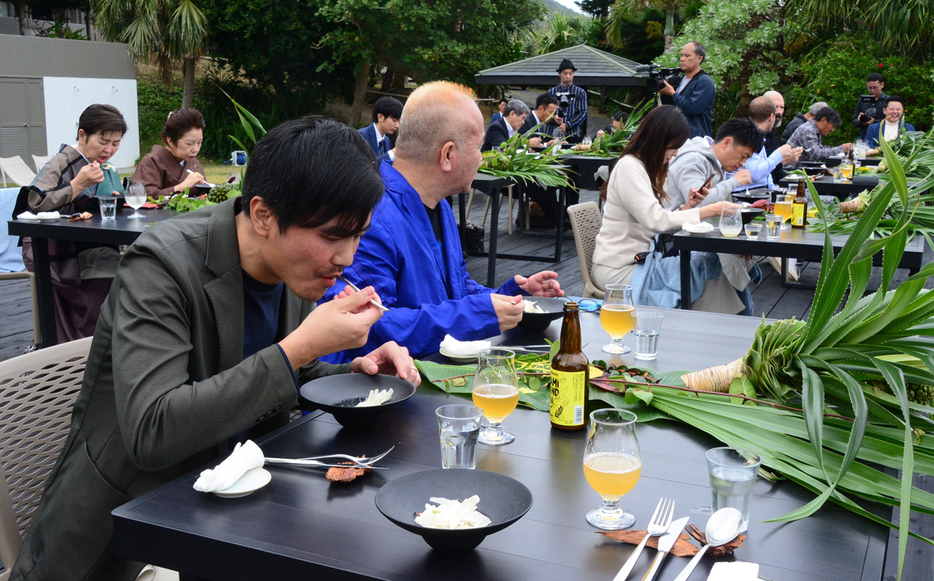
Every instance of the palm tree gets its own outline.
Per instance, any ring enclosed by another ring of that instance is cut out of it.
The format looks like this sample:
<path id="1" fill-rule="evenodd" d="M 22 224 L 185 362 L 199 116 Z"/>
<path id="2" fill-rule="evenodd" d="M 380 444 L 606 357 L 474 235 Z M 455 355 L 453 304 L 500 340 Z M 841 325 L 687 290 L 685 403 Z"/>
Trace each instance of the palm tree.
<path id="1" fill-rule="evenodd" d="M 193 0 L 92 0 L 99 30 L 104 38 L 111 41 L 127 42 L 132 56 L 140 60 L 152 60 L 158 64 L 165 86 L 171 85 L 172 64 L 182 60 L 184 77 L 183 107 L 191 107 L 193 98 L 195 62 L 204 51 L 207 25 L 206 17 L 200 7 Z"/>
<path id="2" fill-rule="evenodd" d="M 610 8 L 610 12 L 606 26 L 606 35 L 609 42 L 616 48 L 621 48 L 623 43 L 621 35 L 623 20 L 627 18 L 631 18 L 639 15 L 647 9 L 654 9 L 666 12 L 666 22 L 663 32 L 665 39 L 665 52 L 672 50 L 675 33 L 675 16 L 682 11 L 687 2 L 681 0 L 617 0 Z"/>
<path id="3" fill-rule="evenodd" d="M 525 41 L 532 55 L 540 55 L 567 48 L 584 44 L 595 46 L 599 32 L 599 20 L 581 16 L 567 16 L 560 13 L 552 13 L 548 19 L 540 26 L 528 32 Z"/>

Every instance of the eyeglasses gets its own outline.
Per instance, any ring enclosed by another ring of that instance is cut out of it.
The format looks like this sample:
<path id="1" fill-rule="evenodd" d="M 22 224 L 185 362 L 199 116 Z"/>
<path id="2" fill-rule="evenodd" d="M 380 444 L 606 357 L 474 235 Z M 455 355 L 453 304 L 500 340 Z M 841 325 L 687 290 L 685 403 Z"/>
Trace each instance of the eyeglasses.
<path id="1" fill-rule="evenodd" d="M 582 299 L 578 302 L 579 306 L 579 310 L 587 312 L 596 312 L 600 310 L 602 306 L 603 300 L 586 298 Z"/>

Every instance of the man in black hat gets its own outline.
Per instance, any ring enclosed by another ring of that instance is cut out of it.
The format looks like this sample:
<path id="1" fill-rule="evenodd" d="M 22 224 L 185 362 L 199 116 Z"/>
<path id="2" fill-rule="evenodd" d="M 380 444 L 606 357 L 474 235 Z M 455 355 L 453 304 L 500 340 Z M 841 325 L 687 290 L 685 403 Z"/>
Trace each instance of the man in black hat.
<path id="1" fill-rule="evenodd" d="M 583 89 L 573 84 L 576 69 L 570 59 L 563 59 L 557 69 L 561 82 L 547 92 L 558 100 L 558 107 L 553 119 L 554 127 L 567 137 L 569 142 L 579 143 L 586 133 L 587 105 L 587 94 Z"/>

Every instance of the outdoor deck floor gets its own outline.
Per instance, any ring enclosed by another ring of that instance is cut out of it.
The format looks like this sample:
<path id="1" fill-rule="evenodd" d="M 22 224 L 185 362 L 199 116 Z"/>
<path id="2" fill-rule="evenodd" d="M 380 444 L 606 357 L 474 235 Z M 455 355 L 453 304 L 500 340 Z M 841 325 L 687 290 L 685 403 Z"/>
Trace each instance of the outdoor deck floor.
<path id="1" fill-rule="evenodd" d="M 0 311 L 3 315 L 0 327 L 0 361 L 19 355 L 32 343 L 33 329 L 29 283 L 25 280 L 0 281 Z M 765 279 L 753 289 L 752 295 L 755 302 L 755 316 L 777 319 L 795 317 L 801 319 L 806 318 L 812 303 L 814 290 L 782 288 L 779 276 L 765 260 L 760 263 Z M 530 274 L 547 269 L 557 271 L 563 289 L 568 295 L 581 296 L 583 289 L 573 237 L 567 233 L 560 262 L 556 263 L 503 260 L 497 261 L 495 279 L 497 286 L 515 274 Z M 516 233 L 507 235 L 507 211 L 502 207 L 498 224 L 499 233 L 498 250 L 504 253 L 553 254 L 554 244 L 553 231 L 539 231 L 530 235 Z M 908 556 L 903 579 L 934 579 L 934 548 L 913 538 L 909 540 Z M 912 531 L 934 538 L 934 517 L 914 513 L 912 517 Z M 485 281 L 487 273 L 487 258 L 471 257 L 467 261 L 468 271 L 475 280 Z M 896 565 L 897 537 L 893 534 L 889 543 L 890 550 L 887 556 L 885 580 L 895 579 Z M 820 265 L 816 263 L 799 264 L 801 282 L 816 283 Z M 481 224 L 485 196 L 477 195 L 468 219 L 475 224 Z M 916 484 L 927 490 L 934 490 L 934 479 L 924 476 L 916 477 Z M 581 193 L 581 201 L 596 201 L 597 191 L 586 190 Z M 881 279 L 878 268 L 874 268 L 873 281 L 870 285 L 870 292 L 877 289 Z M 897 284 L 907 277 L 907 271 L 899 270 L 893 284 Z M 934 252 L 925 248 L 924 263 L 934 260 Z M 934 281 L 929 280 L 925 288 L 934 288 Z"/>

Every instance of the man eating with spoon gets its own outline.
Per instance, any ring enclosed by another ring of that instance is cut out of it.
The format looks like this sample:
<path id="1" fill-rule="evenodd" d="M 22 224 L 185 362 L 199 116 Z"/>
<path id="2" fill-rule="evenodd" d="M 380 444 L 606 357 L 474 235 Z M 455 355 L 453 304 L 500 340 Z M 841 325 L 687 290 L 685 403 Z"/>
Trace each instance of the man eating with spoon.
<path id="1" fill-rule="evenodd" d="M 350 262 L 383 190 L 373 152 L 356 130 L 318 117 L 286 122 L 268 133 L 255 146 L 240 197 L 153 226 L 125 251 L 91 343 L 83 384 L 73 412 L 70 433 L 32 521 L 10 579 L 134 579 L 143 565 L 114 557 L 112 509 L 195 468 L 226 456 L 232 440 L 256 436 L 286 423 L 300 384 L 320 376 L 351 372 L 392 374 L 417 384 L 421 381 L 405 348 L 389 342 L 341 366 L 318 361 L 321 355 L 364 345 L 382 311 L 369 303 L 374 290 L 340 293 L 336 299 L 316 309 L 314 305 Z"/>

